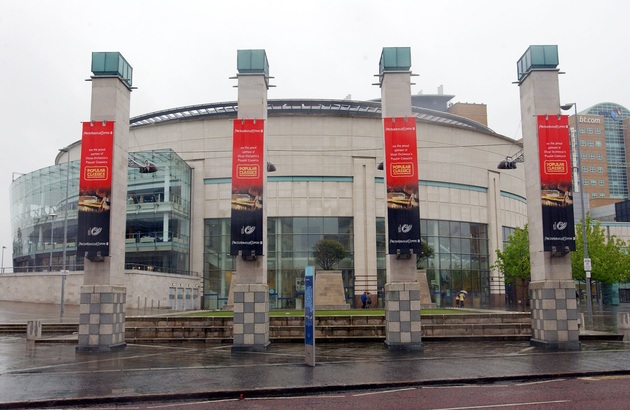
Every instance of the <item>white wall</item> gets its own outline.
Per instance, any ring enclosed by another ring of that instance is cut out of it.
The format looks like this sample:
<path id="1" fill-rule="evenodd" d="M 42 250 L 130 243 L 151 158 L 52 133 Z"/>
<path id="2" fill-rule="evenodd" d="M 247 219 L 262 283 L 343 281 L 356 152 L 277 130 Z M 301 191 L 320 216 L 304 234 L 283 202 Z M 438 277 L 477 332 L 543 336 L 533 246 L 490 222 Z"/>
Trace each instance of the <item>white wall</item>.
<path id="1" fill-rule="evenodd" d="M 135 270 L 125 272 L 125 285 L 127 289 L 127 308 L 169 308 L 169 291 L 171 287 L 183 289 L 199 289 L 199 296 L 202 292 L 202 278 L 188 276 Z M 61 276 L 59 272 L 45 273 L 5 273 L 0 276 L 0 300 L 7 301 L 60 304 L 61 294 Z M 79 305 L 80 291 L 84 278 L 83 272 L 70 272 L 66 278 L 64 289 L 64 303 L 70 305 Z M 199 299 L 196 299 L 197 305 L 192 308 L 199 309 Z"/>

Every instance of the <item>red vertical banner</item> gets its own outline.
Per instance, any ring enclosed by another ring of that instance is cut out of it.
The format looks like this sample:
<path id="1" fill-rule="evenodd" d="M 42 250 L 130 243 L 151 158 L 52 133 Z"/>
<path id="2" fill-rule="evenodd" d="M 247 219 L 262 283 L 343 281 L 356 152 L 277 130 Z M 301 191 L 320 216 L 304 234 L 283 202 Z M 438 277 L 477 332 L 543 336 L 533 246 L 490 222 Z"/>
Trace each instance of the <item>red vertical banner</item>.
<path id="1" fill-rule="evenodd" d="M 384 166 L 387 190 L 388 240 L 388 254 L 421 254 L 420 220 L 419 211 L 418 167 L 416 133 L 416 117 L 399 118 L 384 118 L 384 136 L 385 158 Z"/>
<path id="2" fill-rule="evenodd" d="M 543 234 L 544 251 L 552 251 L 554 246 L 560 252 L 575 251 L 575 234 L 573 201 L 571 155 L 569 134 L 568 115 L 538 115 L 538 134 L 540 169 Z"/>
<path id="3" fill-rule="evenodd" d="M 101 257 L 109 255 L 110 230 L 110 215 L 113 156 L 114 126 L 114 121 L 106 121 L 102 122 L 83 122 L 78 210 L 78 236 L 77 251 L 78 255 L 85 255 L 88 259 L 97 260 Z"/>
<path id="4" fill-rule="evenodd" d="M 232 191 L 231 202 L 231 239 L 230 254 L 251 256 L 263 254 L 263 194 L 263 188 L 265 164 L 264 157 L 264 119 L 236 119 L 233 123 Z"/>

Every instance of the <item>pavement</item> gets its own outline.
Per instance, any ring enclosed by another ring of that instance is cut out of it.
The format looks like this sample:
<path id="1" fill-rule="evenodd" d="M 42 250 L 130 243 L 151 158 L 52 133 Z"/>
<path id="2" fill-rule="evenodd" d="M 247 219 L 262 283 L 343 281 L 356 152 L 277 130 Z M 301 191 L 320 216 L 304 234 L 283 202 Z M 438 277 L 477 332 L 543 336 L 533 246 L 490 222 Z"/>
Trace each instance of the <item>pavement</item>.
<path id="1" fill-rule="evenodd" d="M 580 351 L 550 352 L 529 345 L 528 341 L 425 341 L 423 352 L 388 351 L 382 343 L 316 343 L 316 367 L 305 365 L 303 344 L 272 343 L 266 352 L 231 352 L 231 345 L 179 344 L 129 344 L 125 349 L 110 353 L 75 353 L 76 344 L 27 342 L 24 335 L 0 335 L 0 408 L 36 408 L 146 401 L 164 402 L 187 399 L 212 399 L 292 395 L 347 390 L 429 385 L 458 384 L 624 374 L 630 374 L 630 342 L 591 339 L 583 341 Z M 19 322 L 20 310 L 26 318 L 38 313 L 41 320 L 59 320 L 57 306 L 30 306 L 0 302 L 0 323 Z M 609 328 L 613 322 L 599 320 L 598 326 Z M 45 313 L 37 310 L 44 310 L 54 317 L 45 318 Z M 594 334 L 607 332 L 593 329 Z"/>

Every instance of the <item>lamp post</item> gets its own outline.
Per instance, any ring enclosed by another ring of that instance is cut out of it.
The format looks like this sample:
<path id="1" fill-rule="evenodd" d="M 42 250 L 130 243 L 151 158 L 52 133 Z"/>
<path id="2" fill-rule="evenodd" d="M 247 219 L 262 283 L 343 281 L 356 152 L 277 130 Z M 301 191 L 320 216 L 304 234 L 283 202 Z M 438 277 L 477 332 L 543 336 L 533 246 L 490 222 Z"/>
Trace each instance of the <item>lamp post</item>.
<path id="1" fill-rule="evenodd" d="M 4 273 L 4 254 L 6 247 L 7 246 L 2 246 L 2 255 L 1 268 L 1 272 Z"/>
<path id="2" fill-rule="evenodd" d="M 57 215 L 54 211 L 48 215 L 51 220 L 51 234 L 50 243 L 51 249 L 50 247 L 49 266 L 49 272 L 52 272 L 52 264 L 54 245 L 53 246 L 54 236 L 54 220 L 56 219 Z"/>
<path id="3" fill-rule="evenodd" d="M 66 188 L 64 206 L 64 221 L 62 262 L 61 279 L 60 313 L 60 320 L 63 320 L 64 310 L 64 303 L 65 283 L 67 271 L 66 272 L 67 242 L 68 214 L 69 184 L 71 166 L 68 148 L 59 149 L 59 151 L 67 154 Z"/>
<path id="4" fill-rule="evenodd" d="M 587 232 L 583 188 L 580 184 L 582 184 L 582 176 L 581 161 L 578 112 L 576 103 L 568 103 L 560 106 L 560 108 L 565 111 L 574 108 L 575 126 L 575 136 L 578 176 L 579 180 L 578 184 L 579 188 L 581 212 L 582 224 L 583 246 L 584 252 L 584 266 L 586 281 L 587 308 L 589 323 L 592 323 L 592 311 L 591 288 L 591 273 L 592 267 L 588 252 Z"/>

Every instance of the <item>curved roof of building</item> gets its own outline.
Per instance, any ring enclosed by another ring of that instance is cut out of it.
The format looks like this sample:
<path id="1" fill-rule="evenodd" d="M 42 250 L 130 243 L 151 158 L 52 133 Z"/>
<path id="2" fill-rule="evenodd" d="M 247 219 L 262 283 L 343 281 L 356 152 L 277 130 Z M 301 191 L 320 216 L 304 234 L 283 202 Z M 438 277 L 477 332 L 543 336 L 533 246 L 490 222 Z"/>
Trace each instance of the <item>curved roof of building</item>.
<path id="1" fill-rule="evenodd" d="M 276 115 L 299 114 L 372 117 L 381 118 L 381 102 L 369 101 L 308 99 L 268 100 L 268 113 L 270 117 Z M 154 112 L 130 118 L 130 128 L 167 122 L 210 117 L 226 117 L 235 118 L 237 114 L 237 102 L 223 102 L 221 103 L 212 103 L 181 107 Z M 412 111 L 418 121 L 467 128 L 480 132 L 498 135 L 491 129 L 475 121 L 450 113 L 412 106 Z"/>
<path id="2" fill-rule="evenodd" d="M 625 107 L 615 103 L 607 102 L 603 102 L 595 105 L 579 113 L 590 115 L 601 115 L 606 118 L 619 119 L 630 117 L 630 111 Z"/>

